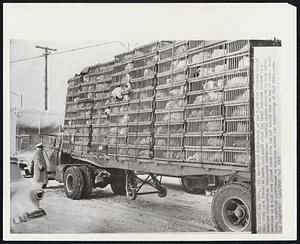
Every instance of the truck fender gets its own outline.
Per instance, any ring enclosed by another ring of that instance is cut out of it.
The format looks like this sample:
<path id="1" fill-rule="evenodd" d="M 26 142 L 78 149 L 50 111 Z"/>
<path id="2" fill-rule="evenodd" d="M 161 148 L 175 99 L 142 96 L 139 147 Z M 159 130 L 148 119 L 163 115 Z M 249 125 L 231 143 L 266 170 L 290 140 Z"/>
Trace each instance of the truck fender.
<path id="1" fill-rule="evenodd" d="M 55 180 L 61 183 L 63 183 L 63 179 L 65 170 L 70 166 L 72 165 L 65 165 L 61 164 L 63 165 L 59 165 L 56 167 L 56 171 Z"/>

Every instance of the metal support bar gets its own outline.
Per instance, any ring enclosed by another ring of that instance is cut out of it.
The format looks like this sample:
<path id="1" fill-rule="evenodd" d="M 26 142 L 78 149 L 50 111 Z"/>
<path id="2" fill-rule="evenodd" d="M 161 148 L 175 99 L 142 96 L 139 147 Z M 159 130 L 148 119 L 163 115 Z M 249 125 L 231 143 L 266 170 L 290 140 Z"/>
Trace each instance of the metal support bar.
<path id="1" fill-rule="evenodd" d="M 131 195 L 130 200 L 134 200 L 138 194 L 139 195 L 158 194 L 162 197 L 166 196 L 166 189 L 165 187 L 161 185 L 161 182 L 162 176 L 160 176 L 160 180 L 157 179 L 157 175 L 152 174 L 154 173 L 147 174 L 149 175 L 145 178 L 147 179 L 142 179 L 136 175 L 134 171 L 131 171 L 127 170 L 126 173 L 126 190 L 128 194 L 130 193 Z M 156 191 L 140 192 L 139 192 L 142 188 L 142 187 L 147 184 L 157 190 Z M 137 182 L 138 179 L 141 183 L 139 185 Z M 164 190 L 165 194 L 161 192 Z"/>
<path id="2" fill-rule="evenodd" d="M 150 192 L 147 192 L 137 193 L 137 195 L 147 195 L 152 194 L 159 193 L 159 191 L 154 191 Z"/>

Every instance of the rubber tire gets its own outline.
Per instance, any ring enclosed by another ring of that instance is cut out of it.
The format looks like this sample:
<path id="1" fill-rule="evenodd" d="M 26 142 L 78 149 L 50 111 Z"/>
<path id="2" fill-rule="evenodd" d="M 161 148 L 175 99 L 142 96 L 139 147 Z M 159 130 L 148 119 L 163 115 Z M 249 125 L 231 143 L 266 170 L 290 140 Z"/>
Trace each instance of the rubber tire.
<path id="1" fill-rule="evenodd" d="M 135 189 L 133 188 L 129 188 L 126 193 L 126 196 L 128 200 L 135 200 L 137 197 L 137 193 Z"/>
<path id="2" fill-rule="evenodd" d="M 67 197 L 71 199 L 76 200 L 80 199 L 82 194 L 84 184 L 83 183 L 83 177 L 81 171 L 78 167 L 74 166 L 72 166 L 67 168 L 64 174 L 64 190 Z M 73 189 L 72 191 L 68 191 L 67 188 L 67 179 L 69 175 L 73 177 Z"/>
<path id="3" fill-rule="evenodd" d="M 125 172 L 120 170 L 121 171 L 115 171 L 120 175 L 112 177 L 110 181 L 111 188 L 112 190 L 115 195 L 126 195 L 126 177 Z"/>
<path id="4" fill-rule="evenodd" d="M 188 185 L 188 182 L 185 181 L 189 178 L 185 176 L 182 176 L 180 179 L 180 183 L 182 190 L 183 190 L 188 193 L 193 194 L 203 194 L 205 193 L 205 189 L 203 188 L 195 188 Z"/>
<path id="5" fill-rule="evenodd" d="M 163 185 L 161 185 L 159 191 L 158 195 L 160 196 L 158 197 L 166 197 L 167 195 L 167 188 Z"/>
<path id="6" fill-rule="evenodd" d="M 89 197 L 93 189 L 93 178 L 90 169 L 86 166 L 80 166 L 79 168 L 82 174 L 83 178 L 83 189 L 81 198 L 85 198 Z"/>
<path id="7" fill-rule="evenodd" d="M 218 189 L 213 198 L 211 208 L 211 212 L 213 221 L 216 227 L 219 231 L 228 232 L 234 232 L 234 230 L 230 229 L 225 222 L 222 216 L 223 209 L 223 204 L 225 200 L 232 196 L 233 197 L 238 197 L 244 201 L 244 202 L 247 206 L 249 210 L 250 221 L 249 222 L 247 228 L 242 232 L 251 231 L 251 194 L 250 187 L 249 185 L 237 182 L 232 182 Z"/>

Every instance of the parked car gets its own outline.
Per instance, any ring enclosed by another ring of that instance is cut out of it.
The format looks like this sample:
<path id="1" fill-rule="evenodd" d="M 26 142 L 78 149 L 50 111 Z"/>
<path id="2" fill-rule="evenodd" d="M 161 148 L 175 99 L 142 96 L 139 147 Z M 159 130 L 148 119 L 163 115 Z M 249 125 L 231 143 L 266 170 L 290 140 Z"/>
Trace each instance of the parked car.
<path id="1" fill-rule="evenodd" d="M 13 222 L 16 223 L 28 221 L 29 219 L 46 215 L 46 212 L 41 208 L 39 204 L 41 199 L 43 198 L 44 192 L 39 184 L 34 181 L 30 179 L 26 179 L 23 177 L 18 164 L 18 157 L 10 157 L 10 200 L 11 208 L 10 217 Z"/>
<path id="2" fill-rule="evenodd" d="M 18 156 L 18 163 L 19 169 L 20 169 L 23 176 L 28 177 L 33 176 L 33 165 L 32 160 L 29 160 L 28 158 L 20 156 Z"/>

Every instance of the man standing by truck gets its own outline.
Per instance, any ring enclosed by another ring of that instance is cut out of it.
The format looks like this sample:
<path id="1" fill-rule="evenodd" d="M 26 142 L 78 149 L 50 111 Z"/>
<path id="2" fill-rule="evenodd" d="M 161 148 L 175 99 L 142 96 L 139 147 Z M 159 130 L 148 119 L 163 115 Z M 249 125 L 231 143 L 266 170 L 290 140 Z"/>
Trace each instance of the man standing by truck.
<path id="1" fill-rule="evenodd" d="M 43 189 L 47 187 L 46 186 L 48 182 L 47 169 L 47 165 L 44 157 L 43 150 L 43 145 L 44 144 L 40 143 L 36 145 L 37 151 L 35 152 L 33 162 L 34 160 L 34 179 L 41 185 Z"/>

